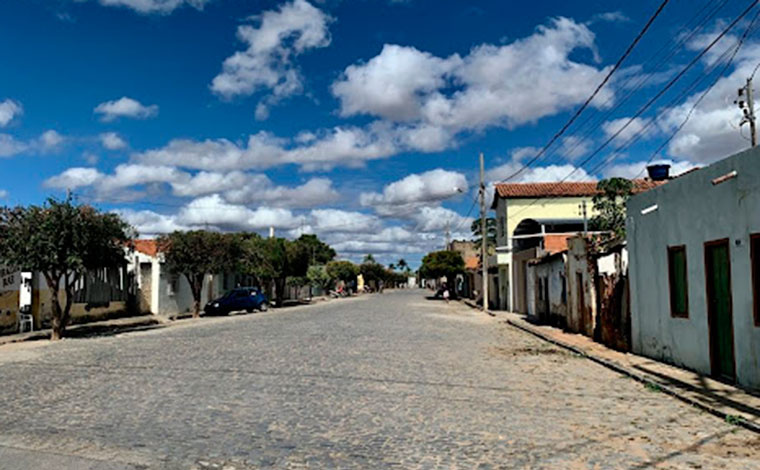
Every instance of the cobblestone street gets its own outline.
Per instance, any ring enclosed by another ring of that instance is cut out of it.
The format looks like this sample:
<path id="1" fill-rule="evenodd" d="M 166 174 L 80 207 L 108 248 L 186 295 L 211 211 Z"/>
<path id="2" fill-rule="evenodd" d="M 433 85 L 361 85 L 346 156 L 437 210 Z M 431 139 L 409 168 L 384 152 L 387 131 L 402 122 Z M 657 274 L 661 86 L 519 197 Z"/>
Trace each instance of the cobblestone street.
<path id="1" fill-rule="evenodd" d="M 688 406 L 683 403 L 461 305 L 425 300 L 423 291 L 400 291 L 265 313 L 192 322 L 164 329 L 106 337 L 0 347 L 0 382 L 4 398 L 0 413 L 0 469 L 127 469 L 390 468 L 533 469 L 760 468 L 760 437 Z"/>

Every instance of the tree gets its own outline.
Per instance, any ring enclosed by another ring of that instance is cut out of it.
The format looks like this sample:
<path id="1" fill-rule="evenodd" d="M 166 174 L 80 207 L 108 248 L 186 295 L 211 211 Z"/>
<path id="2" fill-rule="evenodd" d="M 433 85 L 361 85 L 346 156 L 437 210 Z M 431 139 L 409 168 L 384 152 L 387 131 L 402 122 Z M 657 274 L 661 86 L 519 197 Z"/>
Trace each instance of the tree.
<path id="1" fill-rule="evenodd" d="M 317 287 L 326 292 L 332 287 L 333 280 L 329 274 L 328 274 L 326 266 L 310 266 L 307 271 L 307 277 L 310 283 L 313 287 Z"/>
<path id="2" fill-rule="evenodd" d="M 41 272 L 51 292 L 52 312 L 52 329 L 51 340 L 57 340 L 63 337 L 69 322 L 75 285 L 88 270 L 119 266 L 125 263 L 125 251 L 137 233 L 115 213 L 103 213 L 87 205 L 76 205 L 70 196 L 64 200 L 49 198 L 44 205 L 0 209 L 0 259 L 9 266 L 22 270 Z M 59 294 L 62 286 L 64 294 L 63 306 Z"/>
<path id="3" fill-rule="evenodd" d="M 446 277 L 450 292 L 454 295 L 453 285 L 454 277 L 458 274 L 464 272 L 464 261 L 460 253 L 455 251 L 439 251 L 429 253 L 423 258 L 420 270 L 420 276 L 423 278 L 435 278 Z"/>
<path id="4" fill-rule="evenodd" d="M 236 234 L 226 234 L 201 230 L 194 231 L 176 231 L 170 234 L 159 237 L 157 243 L 159 251 L 163 254 L 167 267 L 173 272 L 184 275 L 189 284 L 193 298 L 193 318 L 200 317 L 200 305 L 204 276 L 229 270 L 231 266 L 236 266 L 242 253 L 241 238 Z"/>
<path id="5" fill-rule="evenodd" d="M 309 265 L 324 265 L 334 259 L 336 255 L 336 253 L 334 249 L 320 240 L 316 235 L 310 234 L 304 234 L 294 241 L 296 243 L 302 245 L 309 256 Z"/>
<path id="6" fill-rule="evenodd" d="M 371 254 L 367 254 L 363 259 L 362 263 L 374 263 L 376 262 L 374 256 Z"/>
<path id="7" fill-rule="evenodd" d="M 392 271 L 395 271 L 397 267 L 396 266 L 394 263 L 390 263 L 388 266 L 388 269 Z"/>
<path id="8" fill-rule="evenodd" d="M 410 269 L 407 262 L 402 258 L 403 259 L 399 259 L 397 263 L 398 268 L 408 273 Z"/>
<path id="9" fill-rule="evenodd" d="M 246 239 L 243 246 L 246 260 L 245 264 L 248 273 L 262 280 L 269 280 L 274 281 L 275 291 L 275 296 L 278 306 L 282 306 L 284 299 L 286 282 L 289 277 L 302 277 L 306 276 L 311 254 L 308 244 L 287 240 L 283 238 L 262 238 L 257 236 Z"/>
<path id="10" fill-rule="evenodd" d="M 381 265 L 377 263 L 373 262 L 363 262 L 359 267 L 359 271 L 362 275 L 366 283 L 375 283 L 381 280 L 385 281 L 387 278 L 387 272 L 385 268 Z"/>
<path id="11" fill-rule="evenodd" d="M 493 248 L 495 248 L 497 243 L 497 226 L 495 218 L 486 218 L 486 227 L 487 239 L 486 244 L 489 251 Z M 480 248 L 482 243 L 482 227 L 481 218 L 479 218 L 474 220 L 471 225 L 471 229 L 473 236 L 473 241 L 478 248 Z"/>
<path id="12" fill-rule="evenodd" d="M 326 265 L 326 272 L 331 277 L 329 278 L 347 283 L 354 281 L 359 271 L 358 270 L 357 266 L 349 261 L 332 261 Z"/>
<path id="13" fill-rule="evenodd" d="M 592 229 L 611 233 L 612 238 L 622 239 L 626 236 L 625 227 L 625 203 L 632 194 L 634 186 L 630 180 L 623 178 L 611 178 L 599 181 L 597 185 L 598 193 L 592 199 L 595 212 L 598 214 L 590 219 L 590 225 Z"/>

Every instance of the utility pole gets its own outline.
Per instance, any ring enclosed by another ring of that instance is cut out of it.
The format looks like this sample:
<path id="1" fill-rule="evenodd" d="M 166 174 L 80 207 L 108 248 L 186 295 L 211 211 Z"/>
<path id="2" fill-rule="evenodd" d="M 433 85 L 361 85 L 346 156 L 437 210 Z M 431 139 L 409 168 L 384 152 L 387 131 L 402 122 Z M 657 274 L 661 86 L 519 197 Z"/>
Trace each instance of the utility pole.
<path id="1" fill-rule="evenodd" d="M 751 139 L 751 146 L 753 147 L 757 146 L 757 141 L 756 122 L 754 110 L 754 102 L 752 84 L 752 77 L 749 77 L 744 87 L 738 89 L 738 98 L 735 102 L 743 112 L 744 116 L 739 125 L 741 126 L 747 123 L 750 125 Z"/>
<path id="2" fill-rule="evenodd" d="M 583 231 L 584 235 L 587 235 L 588 231 L 587 207 L 587 205 L 586 201 L 582 201 L 579 207 L 580 214 L 583 218 L 583 224 L 584 228 Z"/>
<path id="3" fill-rule="evenodd" d="M 482 241 L 481 245 L 482 267 L 482 284 L 483 306 L 483 311 L 487 313 L 488 307 L 488 265 L 487 238 L 486 209 L 484 164 L 484 157 L 482 151 L 479 156 L 480 162 L 480 206 L 481 228 L 481 235 Z"/>

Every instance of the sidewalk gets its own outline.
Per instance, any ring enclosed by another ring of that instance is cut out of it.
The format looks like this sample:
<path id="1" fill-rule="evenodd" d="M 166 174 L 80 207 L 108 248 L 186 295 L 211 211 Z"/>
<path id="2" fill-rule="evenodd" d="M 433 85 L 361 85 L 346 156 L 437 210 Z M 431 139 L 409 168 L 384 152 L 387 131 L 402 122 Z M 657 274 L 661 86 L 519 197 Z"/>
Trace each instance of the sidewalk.
<path id="1" fill-rule="evenodd" d="M 166 325 L 168 321 L 167 319 L 153 315 L 144 315 L 71 325 L 66 330 L 66 337 L 71 338 L 84 337 L 94 335 L 99 335 L 109 333 L 131 331 L 142 329 L 156 328 Z M 48 328 L 24 333 L 5 335 L 0 336 L 0 346 L 7 344 L 26 341 L 44 340 L 49 339 L 53 329 Z"/>
<path id="2" fill-rule="evenodd" d="M 554 327 L 533 324 L 523 315 L 505 312 L 490 312 L 498 319 L 556 345 L 570 350 L 591 360 L 643 383 L 652 391 L 665 393 L 732 423 L 756 432 L 760 433 L 760 395 L 712 379 L 703 375 L 638 355 L 613 350 L 583 335 L 570 333 Z"/>

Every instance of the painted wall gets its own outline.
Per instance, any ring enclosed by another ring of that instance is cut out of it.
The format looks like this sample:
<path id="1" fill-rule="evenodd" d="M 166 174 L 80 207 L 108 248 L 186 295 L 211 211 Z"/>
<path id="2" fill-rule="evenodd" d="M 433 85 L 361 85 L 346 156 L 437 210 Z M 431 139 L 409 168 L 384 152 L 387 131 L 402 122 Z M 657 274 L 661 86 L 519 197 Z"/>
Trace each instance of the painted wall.
<path id="1" fill-rule="evenodd" d="M 563 297 L 563 291 L 566 287 L 565 282 L 566 258 L 563 254 L 543 259 L 539 262 L 529 264 L 527 288 L 528 298 L 528 314 L 544 322 L 564 326 L 567 309 L 567 296 Z M 544 282 L 548 283 L 548 298 L 544 298 L 538 291 L 540 287 Z"/>
<path id="2" fill-rule="evenodd" d="M 571 331 L 583 334 L 590 337 L 594 337 L 594 331 L 596 327 L 596 292 L 594 288 L 596 267 L 593 262 L 589 262 L 589 249 L 587 239 L 581 236 L 568 238 L 567 270 L 568 307 L 567 314 L 567 328 Z"/>
<path id="3" fill-rule="evenodd" d="M 661 187 L 632 197 L 627 204 L 627 230 L 630 255 L 630 285 L 632 316 L 632 339 L 634 352 L 690 368 L 706 374 L 711 372 L 709 335 L 707 314 L 704 251 L 705 242 L 729 237 L 732 290 L 734 346 L 737 380 L 744 385 L 760 389 L 760 327 L 755 326 L 753 318 L 753 300 L 749 242 L 749 234 L 760 233 L 760 150 L 754 149 L 736 155 L 676 179 Z M 674 318 L 670 315 L 667 247 L 686 245 L 689 318 Z M 711 184 L 712 180 L 735 170 L 738 176 L 717 185 Z M 655 204 L 659 209 L 644 215 L 640 212 Z"/>

